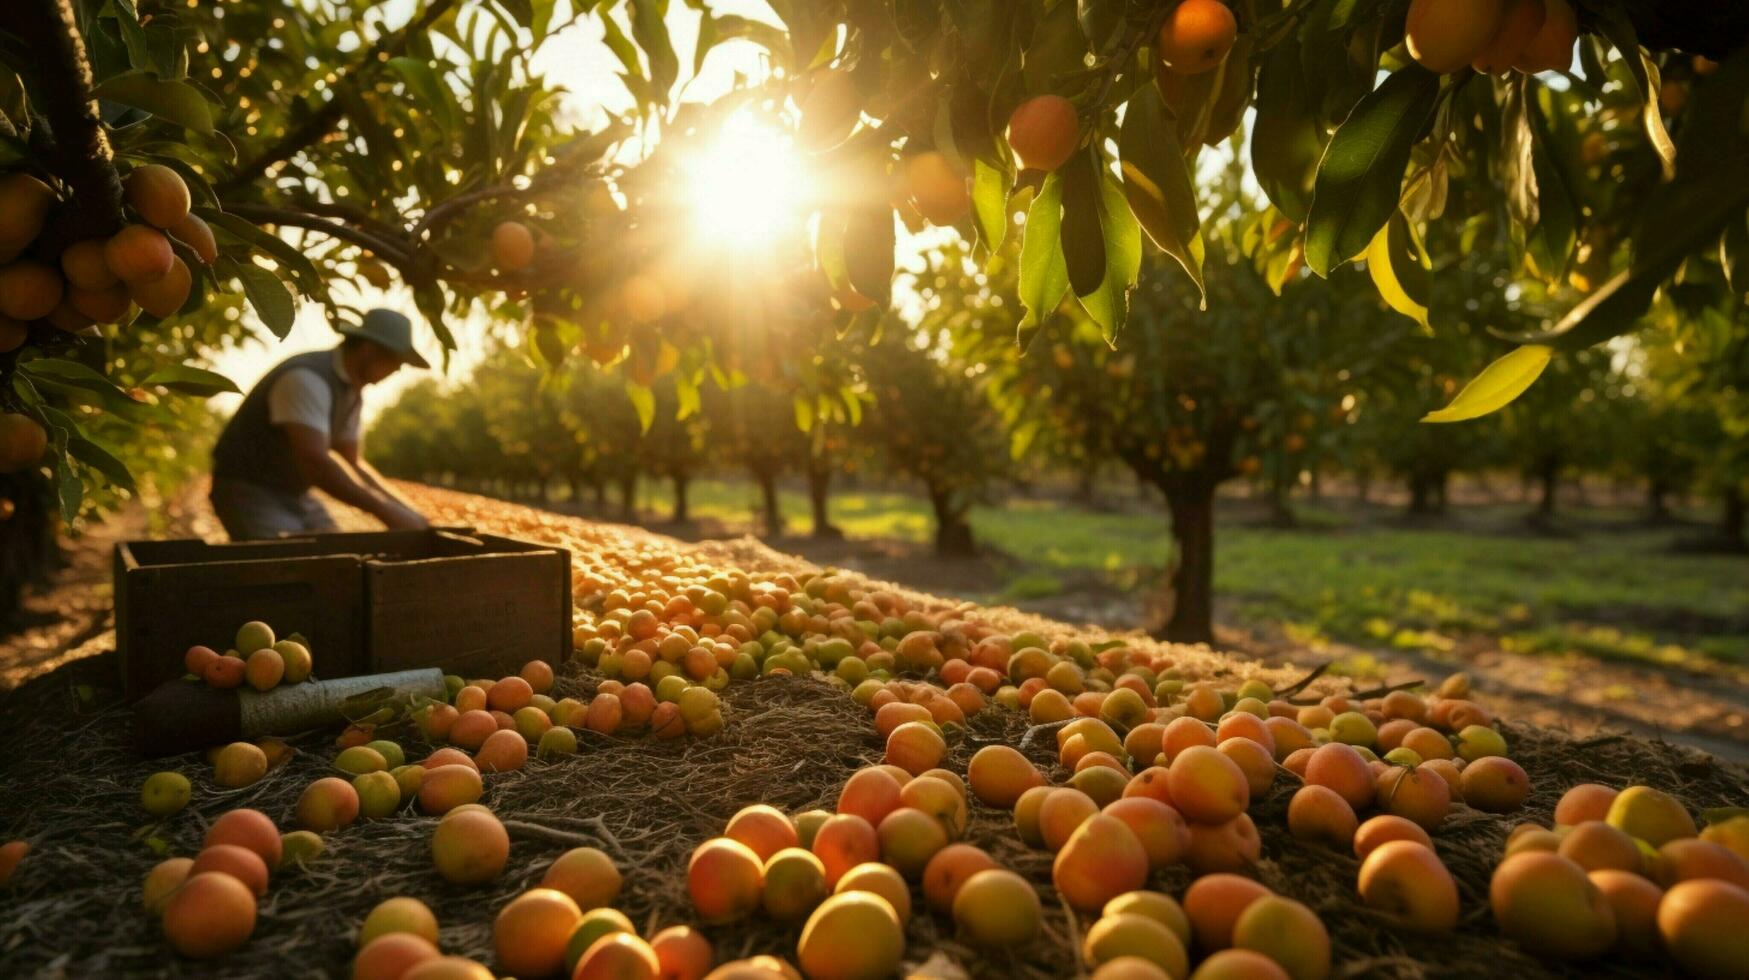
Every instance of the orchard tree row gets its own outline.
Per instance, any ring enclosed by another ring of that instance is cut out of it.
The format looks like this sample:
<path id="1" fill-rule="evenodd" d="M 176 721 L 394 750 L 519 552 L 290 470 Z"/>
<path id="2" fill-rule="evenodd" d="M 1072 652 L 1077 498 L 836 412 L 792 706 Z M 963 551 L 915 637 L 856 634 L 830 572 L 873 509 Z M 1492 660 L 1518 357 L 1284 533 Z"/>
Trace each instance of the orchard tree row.
<path id="1" fill-rule="evenodd" d="M 1740 350 L 1748 241 L 1749 8 L 1698 0 L 773 0 L 774 23 L 687 3 L 702 19 L 693 51 L 676 50 L 665 3 L 618 0 L 424 0 L 417 3 L 167 0 L 15 0 L 0 9 L 0 456 L 8 500 L 46 494 L 71 519 L 97 484 L 129 488 L 144 425 L 166 425 L 165 405 L 232 386 L 199 366 L 206 355 L 252 333 L 285 334 L 301 302 L 347 319 L 356 281 L 403 290 L 447 348 L 455 323 L 485 321 L 540 348 L 549 367 L 579 352 L 622 373 L 635 412 L 650 425 L 659 380 L 682 411 L 705 389 L 784 380 L 802 387 L 819 423 L 857 410 L 845 363 L 821 339 L 865 345 L 881 327 L 898 266 L 897 227 L 949 226 L 1002 292 L 1024 349 L 1092 324 L 1119 361 L 1160 342 L 1144 313 L 1157 306 L 1221 316 L 1220 264 L 1244 259 L 1273 291 L 1295 283 L 1374 293 L 1406 322 L 1447 334 L 1459 316 L 1508 296 L 1525 317 L 1472 325 L 1515 343 L 1430 419 L 1453 422 L 1498 409 L 1528 388 L 1553 360 L 1656 323 L 1668 355 Z M 791 228 L 754 256 L 702 242 L 679 200 L 689 155 L 733 119 L 751 117 L 791 134 L 819 191 Z M 592 18 L 617 59 L 633 111 L 588 129 L 532 59 Z M 719 45 L 757 45 L 766 65 L 711 102 L 683 101 L 687 81 Z M 1481 247 L 1494 265 L 1481 293 L 1441 308 L 1441 279 Z M 1719 371 L 1693 369 L 1684 397 L 1741 399 Z M 1294 316 L 1272 316 L 1257 327 L 1282 351 L 1306 342 Z M 1234 196 L 1208 177 L 1239 167 L 1261 194 Z M 979 342 L 944 320 L 958 347 Z"/>
<path id="2" fill-rule="evenodd" d="M 656 382 L 646 429 L 614 372 L 583 359 L 554 372 L 536 350 L 499 348 L 464 387 L 425 382 L 406 392 L 368 436 L 372 456 L 392 474 L 514 498 L 542 500 L 556 490 L 606 516 L 635 520 L 639 480 L 669 483 L 675 522 L 688 520 L 688 487 L 698 476 L 744 476 L 759 492 L 759 530 L 781 536 L 780 482 L 807 487 L 815 535 L 835 534 L 826 506 L 835 479 L 853 474 L 863 486 L 911 488 L 932 506 L 937 553 L 956 556 L 972 550 L 969 509 L 1002 493 L 1006 482 L 1128 474 L 1166 501 L 1175 542 L 1159 603 L 1161 636 L 1190 641 L 1210 639 L 1215 490 L 1226 483 L 1248 483 L 1291 521 L 1289 497 L 1308 475 L 1343 475 L 1362 485 L 1390 480 L 1408 488 L 1412 513 L 1438 512 L 1453 474 L 1518 473 L 1537 495 L 1537 520 L 1554 517 L 1559 484 L 1574 477 L 1601 476 L 1645 486 L 1648 518 L 1667 518 L 1673 494 L 1703 494 L 1724 500 L 1727 539 L 1741 543 L 1741 489 L 1749 467 L 1718 447 L 1735 421 L 1692 389 L 1697 368 L 1719 369 L 1717 359 L 1636 346 L 1618 357 L 1600 349 L 1557 361 L 1540 385 L 1502 413 L 1467 427 L 1428 427 L 1414 420 L 1456 392 L 1463 370 L 1500 342 L 1481 326 L 1530 316 L 1506 307 L 1480 309 L 1432 335 L 1389 309 L 1369 290 L 1294 281 L 1277 296 L 1235 243 L 1214 234 L 1207 264 L 1212 311 L 1166 289 L 1137 291 L 1135 315 L 1149 326 L 1114 351 L 1090 318 L 1063 317 L 1023 353 L 1010 342 L 1020 312 L 988 286 L 1013 266 L 1012 255 L 981 268 L 962 250 L 943 249 L 926 271 L 906 279 L 927 310 L 916 325 L 889 315 L 873 344 L 834 343 L 852 395 L 819 420 L 816 396 L 795 379 L 717 389 L 686 403 L 670 377 Z M 1440 277 L 1441 289 L 1472 296 L 1498 269 L 1482 256 Z M 1288 343 L 1268 329 L 1273 317 L 1291 317 L 1303 327 Z"/>

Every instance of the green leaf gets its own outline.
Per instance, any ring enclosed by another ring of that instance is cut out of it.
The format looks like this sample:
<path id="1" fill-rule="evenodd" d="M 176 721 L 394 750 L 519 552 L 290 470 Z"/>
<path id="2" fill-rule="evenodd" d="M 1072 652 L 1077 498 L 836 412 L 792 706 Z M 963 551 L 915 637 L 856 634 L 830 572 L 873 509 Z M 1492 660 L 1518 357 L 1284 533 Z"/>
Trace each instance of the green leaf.
<path id="1" fill-rule="evenodd" d="M 1362 99 L 1334 134 L 1320 162 L 1306 221 L 1305 250 L 1308 267 L 1325 278 L 1334 267 L 1364 251 L 1397 207 L 1411 147 L 1433 115 L 1439 90 L 1439 77 L 1414 63 L 1390 75 L 1379 87 Z"/>
<path id="2" fill-rule="evenodd" d="M 641 432 L 647 433 L 653 424 L 656 408 L 655 396 L 650 388 L 632 381 L 626 381 L 625 391 L 634 408 L 638 418 Z"/>
<path id="3" fill-rule="evenodd" d="M 1368 271 L 1380 295 L 1390 308 L 1414 320 L 1424 328 L 1429 328 L 1428 312 L 1431 290 L 1431 262 L 1404 216 L 1399 210 L 1391 216 L 1386 226 L 1376 234 L 1365 256 Z"/>
<path id="4" fill-rule="evenodd" d="M 306 255 L 287 241 L 245 219 L 213 208 L 197 207 L 193 210 L 220 232 L 229 235 L 241 243 L 259 250 L 287 270 L 294 278 L 305 295 L 320 300 L 326 296 L 324 279 Z"/>
<path id="5" fill-rule="evenodd" d="M 270 271 L 248 262 L 232 263 L 232 272 L 241 281 L 246 298 L 264 324 L 276 337 L 283 339 L 287 336 L 295 320 L 295 301 L 290 291 L 280 279 Z"/>
<path id="6" fill-rule="evenodd" d="M 1325 140 L 1322 127 L 1309 104 L 1298 57 L 1298 45 L 1284 42 L 1266 56 L 1261 66 L 1258 81 L 1258 93 L 1250 156 L 1253 173 L 1268 199 L 1291 220 L 1298 224 L 1305 218 Z"/>
<path id="7" fill-rule="evenodd" d="M 1201 266 L 1203 254 L 1196 195 L 1188 163 L 1177 141 L 1176 132 L 1157 87 L 1147 85 L 1130 100 L 1118 139 L 1123 194 L 1140 225 L 1154 244 L 1176 260 L 1206 297 Z"/>
<path id="8" fill-rule="evenodd" d="M 1676 149 L 1663 123 L 1659 97 L 1661 82 L 1659 69 L 1648 52 L 1640 45 L 1634 25 L 1621 7 L 1610 6 L 1596 14 L 1596 23 L 1617 50 L 1639 89 L 1642 97 L 1641 117 L 1650 145 L 1659 158 L 1666 180 L 1675 173 Z"/>
<path id="9" fill-rule="evenodd" d="M 806 433 L 811 431 L 815 420 L 815 409 L 813 401 L 804 395 L 798 394 L 792 398 L 792 408 L 794 423 L 799 431 Z"/>
<path id="10" fill-rule="evenodd" d="M 1141 229 L 1116 181 L 1102 174 L 1099 183 L 1099 213 L 1104 242 L 1106 266 L 1101 287 L 1090 295 L 1080 297 L 1082 307 L 1101 328 L 1107 343 L 1115 345 L 1116 338 L 1126 323 L 1129 310 L 1128 295 L 1138 279 L 1142 259 Z"/>
<path id="11" fill-rule="evenodd" d="M 1544 106 L 1551 93 L 1540 85 L 1538 92 L 1526 94 L 1525 112 L 1534 140 L 1533 171 L 1537 187 L 1538 218 L 1534 226 L 1527 230 L 1526 254 L 1536 274 L 1547 282 L 1557 282 L 1566 272 L 1577 242 L 1580 207 L 1565 170 L 1558 159 L 1558 144 L 1544 113 Z"/>
<path id="12" fill-rule="evenodd" d="M 107 449 L 95 442 L 78 435 L 69 435 L 67 447 L 69 455 L 102 474 L 111 485 L 134 491 L 136 487 L 132 476 L 125 464 Z"/>
<path id="13" fill-rule="evenodd" d="M 219 373 L 185 364 L 178 364 L 162 368 L 154 372 L 141 382 L 143 386 L 161 386 L 175 392 L 203 397 L 224 393 L 241 393 L 240 389 L 233 381 Z"/>
<path id="14" fill-rule="evenodd" d="M 1105 242 L 1101 224 L 1099 181 L 1094 160 L 1098 150 L 1089 148 L 1075 154 L 1062 170 L 1062 188 L 1063 206 L 1061 231 L 1062 249 L 1071 286 L 1078 297 L 1085 297 L 1097 291 L 1105 281 L 1106 267 Z"/>
<path id="15" fill-rule="evenodd" d="M 417 58 L 403 56 L 390 59 L 388 64 L 403 80 L 411 93 L 419 98 L 419 107 L 431 113 L 440 128 L 447 131 L 454 126 L 453 93 L 443 82 L 429 62 Z"/>
<path id="16" fill-rule="evenodd" d="M 973 195 L 974 217 L 980 243 L 992 256 L 1004 241 L 1009 223 L 1009 195 L 1011 180 L 1008 172 L 979 158 L 973 160 Z"/>
<path id="17" fill-rule="evenodd" d="M 98 84 L 93 92 L 94 97 L 141 109 L 161 118 L 206 135 L 214 133 L 211 108 L 197 88 L 182 82 L 165 80 L 144 69 L 135 69 L 111 77 Z"/>
<path id="18" fill-rule="evenodd" d="M 648 60 L 654 100 L 665 103 L 678 77 L 679 62 L 671 41 L 665 20 L 667 9 L 667 0 L 628 0 L 631 16 L 632 36 Z"/>
<path id="19" fill-rule="evenodd" d="M 1527 345 L 1518 348 L 1494 361 L 1461 390 L 1445 408 L 1426 414 L 1421 421 L 1425 423 L 1445 423 L 1469 420 L 1491 413 L 1510 403 L 1534 383 L 1550 362 L 1554 349 L 1544 345 Z"/>
<path id="20" fill-rule="evenodd" d="M 1018 326 L 1018 338 L 1022 347 L 1026 346 L 1045 318 L 1056 310 L 1069 286 L 1066 262 L 1061 246 L 1062 184 L 1059 174 L 1053 173 L 1046 178 L 1029 209 L 1023 232 L 1019 273 L 1019 298 L 1026 312 Z"/>
<path id="21" fill-rule="evenodd" d="M 891 301 L 891 283 L 895 266 L 895 217 L 891 207 L 884 204 L 859 207 L 851 211 L 847 220 L 844 239 L 844 258 L 848 281 L 855 291 L 884 307 Z"/>
<path id="22" fill-rule="evenodd" d="M 1077 15 L 1077 4 L 1071 0 L 1060 0 L 1037 20 L 1030 42 L 1026 45 L 1022 63 L 1022 70 L 1026 91 L 1035 94 L 1056 91 L 1058 76 L 1084 69 L 1088 44 Z"/>

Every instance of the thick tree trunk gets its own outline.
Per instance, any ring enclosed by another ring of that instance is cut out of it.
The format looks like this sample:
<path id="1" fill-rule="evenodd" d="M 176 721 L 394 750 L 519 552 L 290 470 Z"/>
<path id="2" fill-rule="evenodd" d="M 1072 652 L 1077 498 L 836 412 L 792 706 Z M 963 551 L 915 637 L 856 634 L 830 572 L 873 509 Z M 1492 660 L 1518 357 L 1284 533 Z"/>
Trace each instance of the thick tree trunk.
<path id="1" fill-rule="evenodd" d="M 620 493 L 620 508 L 622 519 L 629 522 L 635 521 L 637 516 L 636 502 L 637 480 L 636 475 L 620 478 L 618 485 Z"/>
<path id="2" fill-rule="evenodd" d="M 1447 475 L 1444 471 L 1417 471 L 1411 473 L 1408 480 L 1410 495 L 1408 514 L 1416 516 L 1425 516 L 1440 513 L 1444 510 L 1445 486 Z"/>
<path id="3" fill-rule="evenodd" d="M 1288 528 L 1297 526 L 1297 518 L 1290 502 L 1290 487 L 1283 482 L 1272 480 L 1268 487 L 1269 523 L 1275 527 Z"/>
<path id="4" fill-rule="evenodd" d="M 680 524 L 689 521 L 688 493 L 690 482 L 690 476 L 677 474 L 672 476 L 673 492 L 673 507 L 671 519 L 673 523 Z"/>
<path id="5" fill-rule="evenodd" d="M 1097 490 L 1097 467 L 1090 462 L 1086 462 L 1076 469 L 1076 481 L 1073 500 L 1079 505 L 1091 509 L 1098 509 Z"/>
<path id="6" fill-rule="evenodd" d="M 1205 473 L 1166 479 L 1162 484 L 1171 514 L 1172 534 L 1175 551 L 1165 587 L 1164 621 L 1152 631 L 1157 638 L 1184 643 L 1212 643 L 1213 516 L 1216 481 Z"/>
<path id="7" fill-rule="evenodd" d="M 1538 499 L 1537 516 L 1545 520 L 1553 518 L 1556 512 L 1561 464 L 1558 456 L 1549 455 L 1539 463 L 1536 475 L 1540 489 Z"/>
<path id="8" fill-rule="evenodd" d="M 594 500 L 594 510 L 598 513 L 605 513 L 608 505 L 608 483 L 604 480 L 592 481 L 592 488 Z"/>
<path id="9" fill-rule="evenodd" d="M 755 479 L 761 493 L 760 510 L 760 522 L 763 533 L 766 537 L 776 538 L 782 536 L 783 526 L 780 495 L 775 471 L 755 471 Z"/>
<path id="10" fill-rule="evenodd" d="M 1656 523 L 1668 522 L 1672 515 L 1668 500 L 1671 489 L 1668 481 L 1661 477 L 1655 476 L 1649 479 L 1646 488 L 1646 498 L 1647 520 Z"/>
<path id="11" fill-rule="evenodd" d="M 812 537 L 824 539 L 838 539 L 843 537 L 842 531 L 831 523 L 828 512 L 829 494 L 832 476 L 832 469 L 820 461 L 811 461 L 807 468 L 807 479 L 812 517 Z"/>
<path id="12" fill-rule="evenodd" d="M 935 543 L 935 554 L 939 557 L 956 558 L 969 557 L 977 552 L 972 530 L 963 508 L 956 507 L 951 493 L 931 487 L 929 495 L 936 522 Z"/>
<path id="13" fill-rule="evenodd" d="M 0 495 L 12 504 L 12 512 L 0 526 L 0 637 L 11 632 L 22 595 L 29 586 L 47 584 L 60 559 L 56 528 L 55 503 L 47 486 L 41 478 L 32 473 L 0 475 Z"/>
<path id="14" fill-rule="evenodd" d="M 1734 548 L 1741 548 L 1745 546 L 1745 534 L 1746 526 L 1749 522 L 1749 502 L 1746 502 L 1745 495 L 1736 487 L 1726 488 L 1722 495 L 1722 517 L 1720 525 L 1720 532 L 1725 541 Z"/>

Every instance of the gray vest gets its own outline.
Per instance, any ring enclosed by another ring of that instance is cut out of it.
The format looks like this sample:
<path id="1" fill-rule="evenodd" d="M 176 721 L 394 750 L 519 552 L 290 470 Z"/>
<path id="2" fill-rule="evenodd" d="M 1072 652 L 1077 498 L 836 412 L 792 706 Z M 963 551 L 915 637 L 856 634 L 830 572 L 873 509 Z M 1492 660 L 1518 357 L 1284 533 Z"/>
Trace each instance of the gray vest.
<path id="1" fill-rule="evenodd" d="M 345 432 L 362 407 L 359 388 L 342 378 L 335 368 L 333 349 L 298 354 L 278 364 L 250 391 L 224 429 L 213 450 L 213 477 L 235 479 L 299 494 L 312 488 L 298 467 L 286 433 L 270 421 L 270 392 L 277 379 L 288 370 L 301 369 L 311 370 L 327 384 L 332 395 L 331 437 Z"/>

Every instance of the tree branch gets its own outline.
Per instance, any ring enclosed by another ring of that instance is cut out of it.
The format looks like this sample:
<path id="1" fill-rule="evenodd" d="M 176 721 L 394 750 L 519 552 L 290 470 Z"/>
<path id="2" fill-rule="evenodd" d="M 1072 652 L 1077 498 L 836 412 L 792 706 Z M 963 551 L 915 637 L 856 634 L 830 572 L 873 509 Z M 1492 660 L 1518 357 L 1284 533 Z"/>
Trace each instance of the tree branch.
<path id="1" fill-rule="evenodd" d="M 327 102 L 315 109 L 303 123 L 289 130 L 265 150 L 238 166 L 220 186 L 220 191 L 233 190 L 255 179 L 275 164 L 288 160 L 332 131 L 344 113 L 342 102 L 337 95 L 331 95 Z M 451 9 L 458 0 L 432 0 L 421 14 L 398 31 L 378 39 L 357 62 L 340 75 L 329 89 L 335 93 L 341 86 L 357 84 L 360 78 L 386 61 L 401 54 L 414 36 L 423 32 Z"/>
<path id="2" fill-rule="evenodd" d="M 425 270 L 421 269 L 411 250 L 402 243 L 389 240 L 371 232 L 356 228 L 339 220 L 288 208 L 242 203 L 229 203 L 224 207 L 227 212 L 258 223 L 309 229 L 358 246 L 371 252 L 379 258 L 395 266 L 409 277 L 421 277 Z"/>
<path id="3" fill-rule="evenodd" d="M 92 93 L 93 80 L 88 59 L 69 0 L 14 0 L 8 22 L 36 55 L 36 99 L 54 137 L 48 147 L 51 171 L 72 191 L 69 220 L 56 223 L 57 234 L 69 240 L 111 234 L 123 225 L 122 186 Z M 33 144 L 44 145 L 33 132 Z"/>

